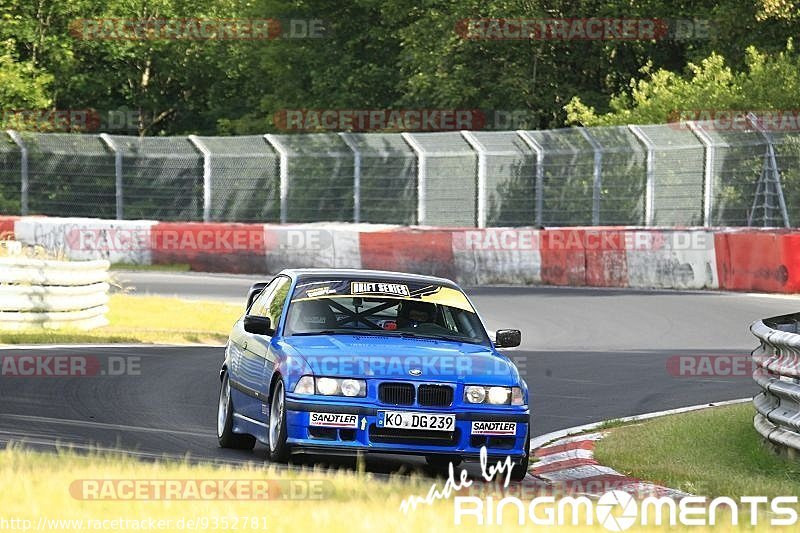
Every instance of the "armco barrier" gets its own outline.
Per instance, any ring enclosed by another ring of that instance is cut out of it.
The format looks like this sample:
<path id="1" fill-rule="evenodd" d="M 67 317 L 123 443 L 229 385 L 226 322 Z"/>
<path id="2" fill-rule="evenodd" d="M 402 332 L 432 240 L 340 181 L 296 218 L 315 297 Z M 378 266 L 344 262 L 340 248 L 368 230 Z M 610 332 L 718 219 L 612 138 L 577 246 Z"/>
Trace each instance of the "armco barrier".
<path id="1" fill-rule="evenodd" d="M 91 329 L 109 324 L 105 316 L 108 311 L 108 274 L 109 262 L 104 260 L 74 262 L 35 259 L 20 257 L 2 257 L 0 261 L 0 330 L 17 330 L 41 327 L 48 328 L 66 327 L 80 329 Z"/>
<path id="2" fill-rule="evenodd" d="M 786 451 L 792 457 L 797 457 L 800 452 L 800 336 L 798 328 L 800 313 L 764 319 L 751 324 L 751 332 L 760 340 L 760 346 L 753 351 L 754 379 L 762 390 L 753 400 L 757 413 L 754 419 L 754 428 L 768 442 L 780 449 Z"/>
<path id="3" fill-rule="evenodd" d="M 0 217 L 0 229 L 13 227 L 16 240 L 62 252 L 69 259 L 104 259 L 114 262 L 146 264 L 188 263 L 197 271 L 268 274 L 289 267 L 363 268 L 397 270 L 448 277 L 468 285 L 491 284 L 545 284 L 549 285 L 677 289 L 681 290 L 720 289 L 787 293 L 800 292 L 800 231 L 783 230 L 595 228 L 455 228 L 411 227 L 370 224 L 322 223 L 286 225 L 262 224 L 132 221 L 69 218 L 23 217 L 18 219 Z"/>

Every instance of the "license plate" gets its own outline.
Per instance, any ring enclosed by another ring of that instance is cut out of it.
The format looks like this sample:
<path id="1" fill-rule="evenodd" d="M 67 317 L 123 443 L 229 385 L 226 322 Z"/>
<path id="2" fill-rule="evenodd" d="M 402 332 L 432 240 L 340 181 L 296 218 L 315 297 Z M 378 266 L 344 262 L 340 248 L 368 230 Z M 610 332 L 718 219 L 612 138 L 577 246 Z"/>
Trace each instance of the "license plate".
<path id="1" fill-rule="evenodd" d="M 472 423 L 471 434 L 474 435 L 501 436 L 516 435 L 516 423 L 512 422 L 496 422 L 474 421 Z"/>
<path id="2" fill-rule="evenodd" d="M 453 431 L 455 424 L 455 414 L 441 414 L 389 411 L 378 411 L 377 426 L 384 428 L 409 429 L 429 430 L 438 431 Z"/>
<path id="3" fill-rule="evenodd" d="M 324 413 L 311 412 L 309 418 L 309 425 L 313 426 L 324 427 L 353 428 L 358 428 L 358 414 Z"/>

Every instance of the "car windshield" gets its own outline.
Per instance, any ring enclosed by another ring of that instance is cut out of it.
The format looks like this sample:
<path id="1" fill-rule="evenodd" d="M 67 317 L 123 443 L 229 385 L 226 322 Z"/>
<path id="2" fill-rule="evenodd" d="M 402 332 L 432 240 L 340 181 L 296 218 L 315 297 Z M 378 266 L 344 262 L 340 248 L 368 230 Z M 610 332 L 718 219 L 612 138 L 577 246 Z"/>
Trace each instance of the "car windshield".
<path id="1" fill-rule="evenodd" d="M 459 290 L 451 287 L 421 282 L 401 280 L 395 281 L 360 279 L 337 279 L 339 280 L 300 281 L 295 288 L 288 311 L 285 335 L 346 334 L 358 334 L 432 338 L 488 345 L 489 339 L 479 318 L 466 296 Z"/>

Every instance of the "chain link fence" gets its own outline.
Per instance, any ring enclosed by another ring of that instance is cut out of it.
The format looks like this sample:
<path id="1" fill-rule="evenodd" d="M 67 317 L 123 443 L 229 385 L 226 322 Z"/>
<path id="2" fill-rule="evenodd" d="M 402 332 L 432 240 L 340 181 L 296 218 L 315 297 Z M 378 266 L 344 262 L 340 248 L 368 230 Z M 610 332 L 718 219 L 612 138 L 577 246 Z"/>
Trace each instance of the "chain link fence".
<path id="1" fill-rule="evenodd" d="M 388 134 L 380 135 L 359 133 L 341 135 L 354 154 L 354 173 L 355 197 L 358 201 L 357 220 L 370 223 L 383 223 L 407 225 L 415 224 L 417 220 L 417 189 L 416 185 L 417 163 L 414 151 L 403 138 L 401 134 Z"/>
<path id="2" fill-rule="evenodd" d="M 643 144 L 647 151 L 647 180 L 649 185 L 646 190 L 645 199 L 645 225 L 664 226 L 698 226 L 703 224 L 705 146 L 687 127 L 678 127 L 666 125 L 630 126 L 631 130 Z"/>
<path id="3" fill-rule="evenodd" d="M 295 223 L 329 221 L 470 227 L 608 225 L 639 226 L 733 226 L 788 227 L 800 219 L 800 131 L 772 132 L 760 129 L 758 117 L 751 116 L 744 128 L 726 131 L 709 122 L 526 131 L 418 133 L 327 133 L 225 137 L 144 137 L 6 132 L 0 145 L 0 213 L 16 215 L 91 216 L 122 219 L 191 220 Z"/>
<path id="4" fill-rule="evenodd" d="M 280 166 L 278 154 L 263 136 L 240 136 L 236 137 L 192 137 L 191 140 L 207 159 L 204 163 L 204 172 L 208 172 L 210 201 L 204 203 L 204 219 L 214 221 L 228 221 L 251 222 L 279 220 L 280 216 Z"/>

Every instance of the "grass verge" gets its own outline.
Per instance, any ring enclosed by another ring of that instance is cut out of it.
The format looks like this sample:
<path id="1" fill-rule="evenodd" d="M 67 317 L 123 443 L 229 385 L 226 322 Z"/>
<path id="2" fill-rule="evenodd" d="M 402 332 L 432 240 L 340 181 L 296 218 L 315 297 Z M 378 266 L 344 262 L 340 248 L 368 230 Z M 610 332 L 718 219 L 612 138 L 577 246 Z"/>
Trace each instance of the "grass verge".
<path id="1" fill-rule="evenodd" d="M 0 344 L 58 344 L 81 343 L 124 343 L 131 342 L 185 344 L 195 343 L 220 344 L 225 342 L 232 326 L 242 313 L 242 306 L 216 302 L 191 301 L 167 297 L 115 294 L 110 296 L 108 319 L 110 325 L 89 331 L 59 330 L 0 332 Z"/>
<path id="2" fill-rule="evenodd" d="M 43 517 L 52 531 L 84 531 L 92 529 L 88 520 L 146 520 L 165 521 L 162 526 L 141 529 L 175 531 L 182 529 L 178 521 L 188 524 L 194 521 L 196 527 L 185 527 L 186 531 L 261 530 L 280 531 L 307 530 L 301 526 L 317 526 L 324 531 L 352 531 L 356 525 L 364 531 L 406 530 L 395 521 L 387 521 L 387 515 L 397 515 L 402 495 L 424 493 L 429 483 L 422 484 L 419 479 L 396 479 L 386 483 L 370 482 L 370 476 L 352 472 L 292 471 L 252 467 L 220 467 L 196 465 L 180 462 L 141 462 L 130 457 L 102 454 L 79 455 L 68 452 L 47 454 L 12 446 L 0 452 L 0 486 L 14 489 L 0 491 L 0 505 L 5 519 L 30 520 L 35 527 Z M 250 487 L 252 480 L 269 482 L 268 491 L 249 496 L 243 491 L 233 499 L 187 500 L 182 496 L 160 497 L 149 491 L 149 499 L 136 500 L 125 497 L 133 494 L 116 480 L 131 480 L 149 484 L 149 480 L 208 480 L 239 481 Z M 420 512 L 410 521 L 422 530 L 433 521 L 441 522 L 449 515 L 439 508 Z M 103 530 L 133 530 L 132 524 L 117 528 L 107 521 Z M 99 492 L 87 484 L 96 480 L 105 480 Z M 283 500 L 291 489 L 301 498 Z M 303 499 L 304 489 L 316 495 L 310 499 Z M 84 499 L 95 495 L 105 495 L 104 499 Z"/>
<path id="3" fill-rule="evenodd" d="M 747 403 L 665 417 L 609 430 L 608 436 L 597 444 L 596 457 L 601 463 L 633 477 L 653 481 L 698 495 L 739 497 L 756 495 L 770 497 L 800 494 L 800 464 L 777 456 L 762 445 L 752 423 L 754 410 L 751 404 Z"/>
<path id="4" fill-rule="evenodd" d="M 530 531 L 534 529 L 529 518 L 523 526 L 518 525 L 518 512 L 512 504 L 502 509 L 502 523 L 498 524 L 499 515 L 493 514 L 490 521 L 479 528 L 476 516 L 465 515 L 460 526 L 454 523 L 454 496 L 419 506 L 405 514 L 400 510 L 401 501 L 412 496 L 425 497 L 434 481 L 417 475 L 394 475 L 387 479 L 376 479 L 372 475 L 350 470 L 335 471 L 311 468 L 299 471 L 257 466 L 241 467 L 194 465 L 183 462 L 141 462 L 131 457 L 105 454 L 78 455 L 68 451 L 41 453 L 15 446 L 0 451 L 0 486 L 10 489 L 0 491 L 0 518 L 16 529 L 64 531 L 298 531 L 353 532 L 434 531 L 439 532 L 488 531 Z M 240 483 L 246 488 L 235 497 L 213 498 L 190 499 L 189 487 L 207 486 L 218 487 Z M 559 526 L 543 529 L 557 531 L 607 531 L 594 520 L 592 527 Z M 155 486 L 178 483 L 179 491 L 170 490 L 171 497 L 158 496 Z M 258 497 L 249 496 L 246 489 L 260 483 L 268 483 L 268 490 L 253 493 Z M 490 488 L 495 504 L 502 495 Z M 637 526 L 635 531 L 664 529 Z M 707 531 L 707 527 L 695 527 L 692 532 Z M 436 479 L 439 490 L 445 481 Z M 679 526 L 671 531 L 689 530 Z"/>

